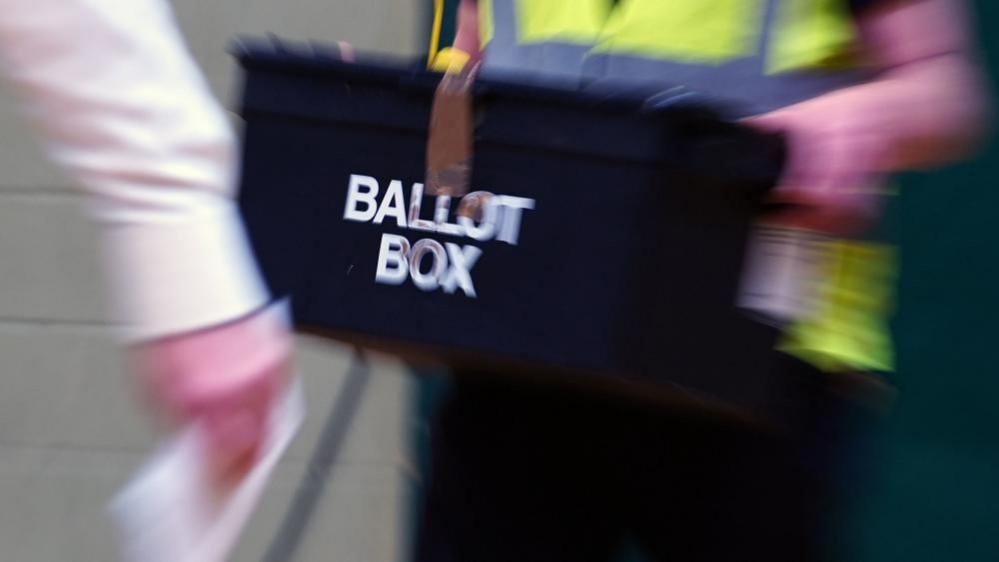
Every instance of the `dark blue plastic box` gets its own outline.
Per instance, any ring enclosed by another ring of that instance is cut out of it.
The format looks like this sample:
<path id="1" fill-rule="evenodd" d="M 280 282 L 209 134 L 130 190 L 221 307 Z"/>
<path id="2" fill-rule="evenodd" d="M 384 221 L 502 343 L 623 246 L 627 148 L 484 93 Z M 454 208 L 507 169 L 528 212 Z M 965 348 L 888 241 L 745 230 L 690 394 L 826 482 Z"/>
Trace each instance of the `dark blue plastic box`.
<path id="1" fill-rule="evenodd" d="M 773 397 L 773 331 L 744 317 L 734 306 L 748 228 L 779 171 L 782 143 L 721 120 L 713 111 L 686 102 L 649 105 L 645 93 L 571 90 L 480 80 L 475 87 L 476 127 L 472 188 L 506 196 L 522 207 L 515 234 L 506 214 L 507 241 L 434 232 L 400 226 L 398 206 L 382 201 L 396 179 L 407 216 L 414 184 L 423 182 L 430 107 L 439 76 L 399 62 L 340 62 L 316 49 L 291 50 L 268 43 L 242 43 L 236 50 L 246 76 L 242 113 L 246 121 L 241 203 L 257 255 L 273 292 L 292 295 L 295 322 L 301 329 L 458 365 L 565 378 L 653 393 L 658 389 L 746 408 L 759 408 Z M 413 246 L 422 239 L 435 240 L 449 261 L 440 278 L 432 276 L 433 243 L 421 262 L 422 289 L 386 258 L 386 271 L 402 279 L 401 285 L 375 281 L 383 244 L 402 236 Z M 456 250 L 474 263 L 468 270 L 475 297 L 450 274 L 450 291 L 432 286 L 445 282 Z M 378 185 L 375 211 L 358 202 L 347 212 L 352 177 L 360 198 L 370 197 L 372 178 Z M 424 196 L 420 218 L 432 220 L 435 198 Z M 377 210 L 387 204 L 381 224 L 361 220 Z M 458 200 L 453 200 L 447 222 L 454 224 Z"/>

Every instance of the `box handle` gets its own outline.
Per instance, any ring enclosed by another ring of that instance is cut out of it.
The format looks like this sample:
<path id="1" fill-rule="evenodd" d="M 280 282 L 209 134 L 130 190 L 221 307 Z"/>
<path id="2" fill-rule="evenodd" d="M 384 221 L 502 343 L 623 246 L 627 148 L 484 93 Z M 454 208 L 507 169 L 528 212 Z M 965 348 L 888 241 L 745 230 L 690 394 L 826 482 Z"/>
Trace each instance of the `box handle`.
<path id="1" fill-rule="evenodd" d="M 474 118 L 473 109 L 473 87 L 477 71 L 477 65 L 457 73 L 447 73 L 443 75 L 435 91 L 428 132 L 425 187 L 426 194 L 433 196 L 445 195 L 453 197 L 461 197 L 468 193 L 473 155 Z"/>

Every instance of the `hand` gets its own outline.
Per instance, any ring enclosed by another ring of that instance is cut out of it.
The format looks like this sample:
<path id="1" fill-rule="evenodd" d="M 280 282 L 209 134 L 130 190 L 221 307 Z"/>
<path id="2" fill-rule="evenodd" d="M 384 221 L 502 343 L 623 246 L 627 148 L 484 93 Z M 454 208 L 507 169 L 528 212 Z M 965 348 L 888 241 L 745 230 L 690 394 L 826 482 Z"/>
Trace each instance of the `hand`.
<path id="1" fill-rule="evenodd" d="M 785 133 L 788 143 L 788 159 L 780 182 L 773 194 L 774 201 L 790 204 L 790 208 L 770 218 L 772 222 L 791 227 L 835 234 L 851 234 L 863 229 L 878 217 L 882 197 L 876 192 L 885 174 L 892 169 L 894 143 L 892 129 L 881 117 L 879 107 L 880 96 L 877 83 L 838 91 L 748 120 L 749 124 L 765 131 Z"/>
<path id="2" fill-rule="evenodd" d="M 243 476 L 256 460 L 264 441 L 270 409 L 289 379 L 291 363 L 292 339 L 277 312 L 269 308 L 250 317 L 223 325 L 133 346 L 130 356 L 147 397 L 159 415 L 172 425 L 200 424 L 208 439 L 210 476 L 222 490 Z"/>

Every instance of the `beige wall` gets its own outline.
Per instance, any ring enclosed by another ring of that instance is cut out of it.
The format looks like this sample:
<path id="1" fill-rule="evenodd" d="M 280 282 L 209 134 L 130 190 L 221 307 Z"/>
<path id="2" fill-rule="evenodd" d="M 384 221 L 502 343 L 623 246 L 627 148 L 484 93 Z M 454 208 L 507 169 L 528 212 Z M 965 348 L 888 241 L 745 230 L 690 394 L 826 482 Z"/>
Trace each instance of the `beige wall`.
<path id="1" fill-rule="evenodd" d="M 0 559 L 23 562 L 102 561 L 115 559 L 111 531 L 104 514 L 106 501 L 141 461 L 152 443 L 148 424 L 130 397 L 125 374 L 106 323 L 93 231 L 80 212 L 80 198 L 47 163 L 16 114 L 8 95 L 0 95 L 0 546 Z M 374 562 L 403 560 L 409 472 L 407 447 L 409 380 L 395 364 L 379 362 L 357 419 L 298 559 Z M 195 55 L 221 99 L 230 106 L 236 67 L 224 50 L 233 35 L 271 32 L 292 39 L 348 40 L 360 48 L 412 54 L 421 48 L 422 3 L 411 0 L 176 0 L 174 9 Z M 306 427 L 288 455 L 238 551 L 235 560 L 259 560 L 299 482 L 327 412 L 339 390 L 347 364 L 344 350 L 321 342 L 302 339 L 300 356 L 309 389 L 310 414 Z"/>

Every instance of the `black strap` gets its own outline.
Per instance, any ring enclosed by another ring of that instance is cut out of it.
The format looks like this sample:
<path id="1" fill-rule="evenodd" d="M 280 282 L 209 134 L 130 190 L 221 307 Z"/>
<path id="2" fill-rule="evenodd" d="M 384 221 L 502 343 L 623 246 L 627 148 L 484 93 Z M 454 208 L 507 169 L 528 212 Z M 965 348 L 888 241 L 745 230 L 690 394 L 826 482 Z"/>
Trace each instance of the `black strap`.
<path id="1" fill-rule="evenodd" d="M 293 560 L 311 521 L 328 482 L 332 479 L 332 468 L 337 459 L 351 427 L 368 382 L 370 369 L 367 360 L 359 349 L 355 349 L 350 366 L 340 391 L 327 416 L 323 431 L 309 461 L 306 472 L 284 517 L 278 532 L 271 542 L 263 558 L 263 562 L 286 562 Z"/>

